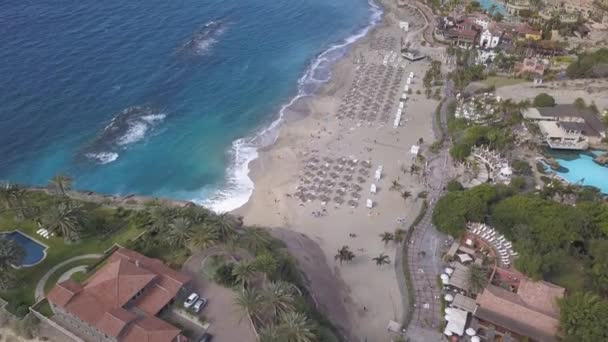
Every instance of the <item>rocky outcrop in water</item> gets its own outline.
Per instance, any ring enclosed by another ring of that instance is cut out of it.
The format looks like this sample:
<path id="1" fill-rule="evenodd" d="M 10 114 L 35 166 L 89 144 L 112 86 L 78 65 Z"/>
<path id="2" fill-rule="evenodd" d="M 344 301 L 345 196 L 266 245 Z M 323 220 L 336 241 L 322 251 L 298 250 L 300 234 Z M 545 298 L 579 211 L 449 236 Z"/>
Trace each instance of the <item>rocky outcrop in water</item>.
<path id="1" fill-rule="evenodd" d="M 600 165 L 604 166 L 608 166 L 608 153 L 604 153 L 594 158 L 594 162 L 595 162 Z"/>

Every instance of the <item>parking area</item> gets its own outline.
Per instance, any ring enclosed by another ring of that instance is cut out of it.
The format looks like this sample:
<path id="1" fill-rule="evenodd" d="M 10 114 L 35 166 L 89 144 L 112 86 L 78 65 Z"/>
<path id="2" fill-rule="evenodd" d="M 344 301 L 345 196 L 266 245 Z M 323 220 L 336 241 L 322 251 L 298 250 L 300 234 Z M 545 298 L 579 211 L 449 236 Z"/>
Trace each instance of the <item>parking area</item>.
<path id="1" fill-rule="evenodd" d="M 192 291 L 208 299 L 208 303 L 204 309 L 200 313 L 210 325 L 207 331 L 213 335 L 213 342 L 232 342 L 236 341 L 249 342 L 255 342 L 256 338 L 255 334 L 248 318 L 242 315 L 241 311 L 235 303 L 235 297 L 236 295 L 232 289 L 225 288 L 213 282 L 206 280 L 201 274 L 201 268 L 202 262 L 206 256 L 205 253 L 191 257 L 184 265 L 182 271 L 192 277 L 193 281 Z M 188 328 L 188 322 L 184 322 Z M 189 325 L 195 325 L 190 322 Z"/>

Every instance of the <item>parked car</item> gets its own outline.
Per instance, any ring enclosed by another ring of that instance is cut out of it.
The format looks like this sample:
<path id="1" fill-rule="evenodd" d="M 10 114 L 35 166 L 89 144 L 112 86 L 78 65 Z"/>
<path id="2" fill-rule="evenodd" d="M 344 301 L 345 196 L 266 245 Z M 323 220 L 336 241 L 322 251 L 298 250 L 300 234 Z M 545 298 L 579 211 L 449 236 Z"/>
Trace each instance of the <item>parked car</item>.
<path id="1" fill-rule="evenodd" d="M 206 298 L 201 298 L 194 304 L 193 309 L 196 313 L 199 313 L 206 305 L 208 301 Z"/>
<path id="2" fill-rule="evenodd" d="M 199 295 L 195 293 L 191 293 L 185 301 L 184 304 L 184 308 L 189 308 L 199 299 Z"/>
<path id="3" fill-rule="evenodd" d="M 212 339 L 213 337 L 214 336 L 208 333 L 204 333 L 199 340 L 199 342 L 210 342 Z"/>

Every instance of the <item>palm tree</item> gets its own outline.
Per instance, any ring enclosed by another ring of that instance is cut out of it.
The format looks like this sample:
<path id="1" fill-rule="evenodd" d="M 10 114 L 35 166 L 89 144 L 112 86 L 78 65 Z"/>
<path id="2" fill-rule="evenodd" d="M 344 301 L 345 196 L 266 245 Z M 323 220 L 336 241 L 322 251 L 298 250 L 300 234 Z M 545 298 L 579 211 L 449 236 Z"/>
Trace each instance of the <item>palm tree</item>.
<path id="1" fill-rule="evenodd" d="M 264 229 L 257 227 L 252 227 L 245 229 L 240 241 L 245 248 L 252 251 L 256 253 L 261 250 L 266 248 L 270 245 L 271 241 L 268 233 Z"/>
<path id="2" fill-rule="evenodd" d="M 388 256 L 383 253 L 382 253 L 377 257 L 375 257 L 371 260 L 375 261 L 376 265 L 382 268 L 383 265 L 392 263 L 391 262 L 389 256 Z"/>
<path id="3" fill-rule="evenodd" d="M 192 227 L 190 220 L 182 217 L 178 217 L 169 225 L 169 229 L 167 233 L 166 239 L 171 246 L 179 247 L 184 246 L 189 241 L 191 237 L 193 232 Z"/>
<path id="4" fill-rule="evenodd" d="M 412 195 L 410 191 L 404 191 L 401 193 L 401 197 L 405 200 L 408 200 L 406 199 L 412 196 L 410 195 Z"/>
<path id="5" fill-rule="evenodd" d="M 241 284 L 245 288 L 253 279 L 258 271 L 255 266 L 254 262 L 248 261 L 243 260 L 235 265 L 233 269 L 233 274 L 236 278 L 237 282 Z"/>
<path id="6" fill-rule="evenodd" d="M 17 278 L 15 269 L 11 267 L 4 269 L 0 269 L 0 291 L 6 291 L 15 288 L 15 286 L 17 282 Z"/>
<path id="7" fill-rule="evenodd" d="M 393 180 L 389 189 L 389 190 L 393 191 L 397 191 L 401 190 L 402 186 L 398 181 L 399 180 Z"/>
<path id="8" fill-rule="evenodd" d="M 68 201 L 64 201 L 58 203 L 48 211 L 42 219 L 43 223 L 50 232 L 58 235 L 69 241 L 77 240 L 83 227 L 86 216 L 82 206 L 78 204 L 74 204 Z"/>
<path id="9" fill-rule="evenodd" d="M 388 245 L 389 242 L 393 241 L 395 237 L 393 233 L 389 232 L 385 232 L 381 234 L 380 233 L 381 241 L 384 242 L 385 246 Z"/>
<path id="10" fill-rule="evenodd" d="M 488 282 L 487 271 L 484 267 L 474 264 L 469 268 L 467 276 L 470 288 L 473 293 L 478 293 L 485 288 Z"/>
<path id="11" fill-rule="evenodd" d="M 156 232 L 160 232 L 166 230 L 170 226 L 173 216 L 174 218 L 174 213 L 172 209 L 160 207 L 152 210 L 152 221 L 151 230 Z"/>
<path id="12" fill-rule="evenodd" d="M 255 321 L 261 321 L 261 317 L 264 300 L 260 292 L 255 288 L 243 288 L 238 293 L 235 300 L 235 304 L 239 307 L 242 312 L 241 321 L 244 316 L 248 317 L 253 327 Z"/>
<path id="13" fill-rule="evenodd" d="M 188 245 L 192 251 L 196 251 L 208 248 L 216 244 L 219 238 L 218 232 L 213 228 L 207 225 L 201 224 L 203 225 L 196 226 L 192 229 L 192 233 L 188 240 Z"/>
<path id="14" fill-rule="evenodd" d="M 410 173 L 411 175 L 415 174 L 419 174 L 418 173 L 420 169 L 420 167 L 418 165 L 414 164 L 413 163 L 410 167 Z"/>
<path id="15" fill-rule="evenodd" d="M 269 313 L 273 317 L 278 317 L 295 310 L 295 297 L 297 293 L 297 290 L 293 284 L 283 281 L 278 281 L 276 282 L 271 282 L 263 292 L 264 304 L 266 308 L 265 312 Z"/>
<path id="16" fill-rule="evenodd" d="M 0 234 L 0 273 L 3 273 L 13 265 L 21 266 L 24 256 L 25 258 L 25 252 L 22 246 L 14 241 L 3 237 Z"/>
<path id="17" fill-rule="evenodd" d="M 66 192 L 70 190 L 71 189 L 72 179 L 68 176 L 64 174 L 56 174 L 49 182 L 49 187 L 54 190 L 57 194 L 59 194 L 63 196 L 66 196 Z"/>
<path id="18" fill-rule="evenodd" d="M 282 342 L 283 338 L 281 337 L 280 332 L 277 326 L 271 324 L 261 329 L 259 335 L 259 341 L 262 342 Z"/>
<path id="19" fill-rule="evenodd" d="M 19 218 L 24 219 L 27 217 L 27 207 L 25 199 L 27 191 L 24 187 L 16 184 L 15 185 L 11 185 L 6 188 L 6 193 L 8 204 L 10 209 L 18 213 Z"/>
<path id="20" fill-rule="evenodd" d="M 418 140 L 418 145 L 422 145 L 424 142 L 424 140 L 421 136 Z"/>
<path id="21" fill-rule="evenodd" d="M 223 214 L 216 215 L 214 219 L 213 218 L 213 223 L 218 231 L 221 240 L 225 242 L 232 239 L 236 233 L 235 223 L 232 217 L 227 213 L 221 213 Z"/>
<path id="22" fill-rule="evenodd" d="M 255 267 L 256 271 L 265 273 L 270 278 L 276 271 L 278 267 L 278 263 L 274 256 L 266 252 L 258 254 L 253 261 L 253 266 Z"/>
<path id="23" fill-rule="evenodd" d="M 338 254 L 335 255 L 335 260 L 337 260 L 341 263 L 339 264 L 342 265 L 343 261 L 350 261 L 355 258 L 354 252 L 350 251 L 349 247 L 345 245 L 342 248 L 338 250 Z"/>
<path id="24" fill-rule="evenodd" d="M 315 328 L 303 313 L 295 312 L 290 312 L 281 316 L 280 323 L 278 330 L 280 335 L 285 342 L 311 342 L 319 340 L 314 332 Z"/>

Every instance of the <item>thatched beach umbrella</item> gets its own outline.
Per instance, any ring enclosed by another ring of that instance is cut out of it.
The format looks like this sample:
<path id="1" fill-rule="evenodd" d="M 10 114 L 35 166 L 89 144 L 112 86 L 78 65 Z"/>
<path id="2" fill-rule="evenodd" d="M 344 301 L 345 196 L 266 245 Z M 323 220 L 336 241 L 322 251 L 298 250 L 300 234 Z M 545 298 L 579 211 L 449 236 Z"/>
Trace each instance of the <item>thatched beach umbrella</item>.
<path id="1" fill-rule="evenodd" d="M 351 195 L 351 197 L 355 199 L 359 199 L 361 197 L 359 193 L 357 192 L 352 192 Z"/>
<path id="2" fill-rule="evenodd" d="M 333 201 L 337 203 L 337 204 L 341 204 L 344 203 L 344 199 L 343 198 L 339 196 L 335 196 L 333 199 Z"/>
<path id="3" fill-rule="evenodd" d="M 352 207 L 356 207 L 358 206 L 358 202 L 354 200 L 349 200 L 348 203 L 348 205 Z"/>
<path id="4" fill-rule="evenodd" d="M 364 178 L 360 176 L 358 178 L 357 176 L 357 181 L 360 183 L 364 183 L 366 182 L 365 178 Z"/>

